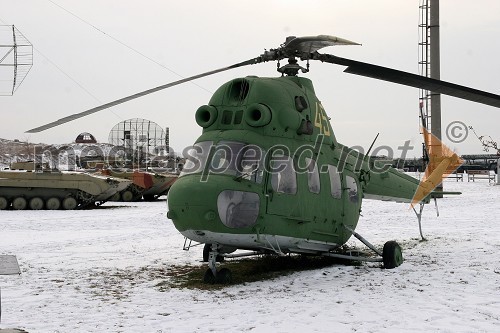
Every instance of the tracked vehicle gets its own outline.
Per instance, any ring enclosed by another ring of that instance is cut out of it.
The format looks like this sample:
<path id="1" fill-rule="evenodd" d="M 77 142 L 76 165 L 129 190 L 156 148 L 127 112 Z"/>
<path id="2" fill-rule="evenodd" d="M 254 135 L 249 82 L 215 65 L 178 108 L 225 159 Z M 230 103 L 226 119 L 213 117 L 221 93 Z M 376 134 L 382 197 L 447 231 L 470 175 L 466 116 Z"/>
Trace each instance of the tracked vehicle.
<path id="1" fill-rule="evenodd" d="M 39 172 L 12 170 L 0 171 L 0 210 L 9 209 L 20 210 L 29 209 L 36 210 L 45 209 L 52 210 L 63 209 L 67 210 L 80 209 L 102 204 L 111 198 L 114 194 L 123 190 L 132 182 L 128 180 L 106 176 L 92 175 L 78 172 L 44 171 Z"/>
<path id="2" fill-rule="evenodd" d="M 173 183 L 177 180 L 178 176 L 177 174 L 162 173 L 155 173 L 140 171 L 116 171 L 108 169 L 102 170 L 102 174 L 127 179 L 133 182 L 125 189 L 115 194 L 109 201 L 123 201 L 127 202 L 140 200 L 143 198 L 147 201 L 152 201 L 167 193 Z"/>
<path id="3" fill-rule="evenodd" d="M 154 184 L 150 188 L 146 189 L 143 193 L 143 199 L 147 201 L 152 201 L 157 199 L 161 196 L 167 194 L 170 188 L 173 184 L 178 178 L 178 174 L 162 173 L 151 174 L 151 178 Z"/>

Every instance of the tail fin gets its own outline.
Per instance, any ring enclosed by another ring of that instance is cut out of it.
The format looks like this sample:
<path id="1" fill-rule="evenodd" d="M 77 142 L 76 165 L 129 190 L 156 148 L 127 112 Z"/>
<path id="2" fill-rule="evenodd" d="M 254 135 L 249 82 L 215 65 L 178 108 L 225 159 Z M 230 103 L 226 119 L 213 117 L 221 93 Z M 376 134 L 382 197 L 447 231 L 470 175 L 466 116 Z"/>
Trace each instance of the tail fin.
<path id="1" fill-rule="evenodd" d="M 425 171 L 425 174 L 418 187 L 412 200 L 411 206 L 412 208 L 430 194 L 441 183 L 443 178 L 446 177 L 455 171 L 455 170 L 465 162 L 455 153 L 435 136 L 428 132 L 426 128 L 423 128 L 424 141 L 429 157 L 429 162 Z"/>

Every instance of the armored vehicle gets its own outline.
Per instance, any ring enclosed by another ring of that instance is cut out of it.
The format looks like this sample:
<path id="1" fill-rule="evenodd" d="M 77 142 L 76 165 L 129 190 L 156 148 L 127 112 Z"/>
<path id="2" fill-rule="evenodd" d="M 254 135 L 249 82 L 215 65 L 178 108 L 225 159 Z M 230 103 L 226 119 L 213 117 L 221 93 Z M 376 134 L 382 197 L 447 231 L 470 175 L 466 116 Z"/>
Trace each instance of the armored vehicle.
<path id="1" fill-rule="evenodd" d="M 177 174 L 163 173 L 156 173 L 141 171 L 118 171 L 108 169 L 102 170 L 102 174 L 114 177 L 118 177 L 130 180 L 132 183 L 125 189 L 119 193 L 116 193 L 109 201 L 125 201 L 125 202 L 141 200 L 141 197 L 148 201 L 152 201 L 167 193 L 173 183 L 177 180 L 178 176 Z"/>
<path id="2" fill-rule="evenodd" d="M 143 192 L 143 200 L 150 201 L 155 200 L 159 197 L 166 194 L 175 181 L 178 179 L 178 175 L 169 173 L 158 173 L 150 175 L 154 185 L 147 189 Z"/>
<path id="3" fill-rule="evenodd" d="M 37 210 L 41 209 L 56 210 L 61 208 L 67 210 L 79 209 L 102 204 L 116 193 L 121 191 L 132 183 L 128 180 L 106 176 L 92 175 L 84 173 L 75 172 L 47 171 L 38 172 L 11 170 L 0 171 L 0 210 L 11 208 L 17 210 L 30 209 Z"/>

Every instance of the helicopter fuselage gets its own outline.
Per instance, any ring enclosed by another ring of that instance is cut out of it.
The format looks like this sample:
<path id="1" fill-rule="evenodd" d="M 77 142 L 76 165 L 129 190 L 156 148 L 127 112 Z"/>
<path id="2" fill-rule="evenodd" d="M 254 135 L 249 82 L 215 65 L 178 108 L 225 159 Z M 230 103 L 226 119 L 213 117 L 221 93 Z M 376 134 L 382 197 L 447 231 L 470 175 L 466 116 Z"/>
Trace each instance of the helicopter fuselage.
<path id="1" fill-rule="evenodd" d="M 276 78 L 247 77 L 230 81 L 217 90 L 208 105 L 200 107 L 196 113 L 197 123 L 204 128 L 203 133 L 189 151 L 183 172 L 168 194 L 169 216 L 178 230 L 187 238 L 202 243 L 217 243 L 229 249 L 246 249 L 269 250 L 279 253 L 318 253 L 330 251 L 346 243 L 358 223 L 364 192 L 383 199 L 396 198 L 410 200 L 418 184 L 413 178 L 399 173 L 389 167 L 373 173 L 374 163 L 363 155 L 338 143 L 326 113 L 316 95 L 310 79 L 291 76 Z"/>

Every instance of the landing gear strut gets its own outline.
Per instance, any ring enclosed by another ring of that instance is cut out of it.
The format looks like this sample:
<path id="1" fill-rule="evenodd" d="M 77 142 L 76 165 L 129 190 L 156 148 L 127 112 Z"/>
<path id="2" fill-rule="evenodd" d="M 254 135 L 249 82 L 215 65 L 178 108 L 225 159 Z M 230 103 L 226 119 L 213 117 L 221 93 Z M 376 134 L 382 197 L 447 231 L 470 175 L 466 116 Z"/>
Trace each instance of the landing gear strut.
<path id="1" fill-rule="evenodd" d="M 338 258 L 359 261 L 383 262 L 384 268 L 388 269 L 392 269 L 398 267 L 403 263 L 403 259 L 402 250 L 398 243 L 394 241 L 389 241 L 385 243 L 382 252 L 376 248 L 369 242 L 364 238 L 349 227 L 344 225 L 345 229 L 351 232 L 353 236 L 359 240 L 380 257 L 375 258 L 364 256 L 354 256 L 335 253 L 330 252 L 322 254 L 325 256 Z"/>
<path id="2" fill-rule="evenodd" d="M 395 268 L 399 266 L 403 263 L 403 259 L 402 250 L 398 243 L 395 241 L 389 241 L 384 244 L 383 251 L 381 252 L 377 249 L 370 243 L 360 235 L 350 228 L 346 227 L 347 229 L 351 231 L 354 236 L 364 244 L 375 252 L 381 257 L 384 264 L 384 269 L 391 269 Z"/>
<path id="3" fill-rule="evenodd" d="M 226 268 L 223 268 L 217 271 L 216 264 L 217 261 L 221 261 L 219 256 L 220 248 L 218 244 L 215 243 L 211 244 L 206 244 L 204 250 L 204 260 L 207 251 L 208 253 L 208 265 L 209 267 L 205 273 L 203 279 L 204 283 L 215 284 L 227 284 L 231 283 L 232 279 L 232 274 L 230 270 Z M 209 251 L 207 250 L 209 246 Z"/>

